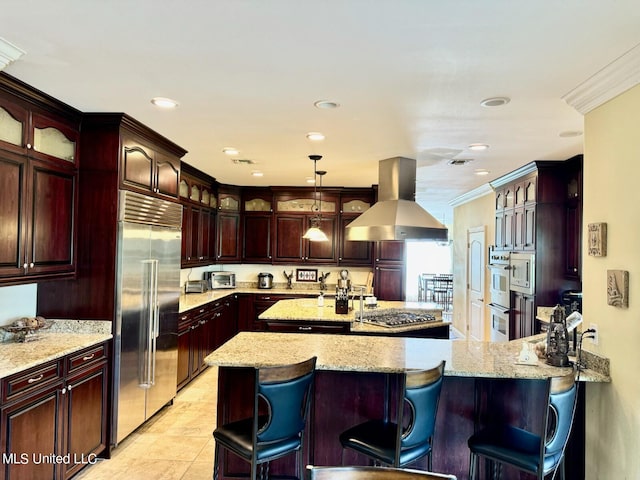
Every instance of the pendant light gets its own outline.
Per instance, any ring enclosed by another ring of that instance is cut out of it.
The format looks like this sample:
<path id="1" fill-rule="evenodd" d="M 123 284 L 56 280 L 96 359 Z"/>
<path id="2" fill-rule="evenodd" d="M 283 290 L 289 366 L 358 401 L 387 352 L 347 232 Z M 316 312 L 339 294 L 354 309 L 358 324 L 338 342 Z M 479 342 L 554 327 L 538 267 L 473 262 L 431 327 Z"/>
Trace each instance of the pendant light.
<path id="1" fill-rule="evenodd" d="M 326 173 L 326 171 L 316 171 L 317 162 L 323 157 L 320 155 L 309 155 L 309 157 L 314 163 L 314 203 L 312 209 L 317 212 L 317 215 L 311 218 L 311 226 L 305 233 L 302 238 L 309 239 L 307 240 L 316 242 L 321 241 L 327 241 L 329 240 L 325 233 L 320 228 L 321 224 L 322 198 L 321 200 L 322 184 L 322 178 Z M 316 186 L 317 186 L 317 176 L 320 176 L 319 208 L 316 204 L 316 200 L 318 197 Z"/>

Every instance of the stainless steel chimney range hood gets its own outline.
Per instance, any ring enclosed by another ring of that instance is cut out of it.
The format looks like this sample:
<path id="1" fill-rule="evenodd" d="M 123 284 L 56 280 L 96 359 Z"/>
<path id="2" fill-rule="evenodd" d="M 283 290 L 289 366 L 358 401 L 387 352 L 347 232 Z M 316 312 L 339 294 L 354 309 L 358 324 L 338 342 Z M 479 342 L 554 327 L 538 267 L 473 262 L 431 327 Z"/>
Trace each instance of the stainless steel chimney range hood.
<path id="1" fill-rule="evenodd" d="M 448 229 L 415 202 L 416 166 L 416 160 L 403 157 L 393 157 L 379 162 L 379 176 L 378 201 L 368 210 L 351 222 L 346 228 L 346 239 L 353 241 L 376 241 L 418 239 L 444 241 L 448 240 Z"/>

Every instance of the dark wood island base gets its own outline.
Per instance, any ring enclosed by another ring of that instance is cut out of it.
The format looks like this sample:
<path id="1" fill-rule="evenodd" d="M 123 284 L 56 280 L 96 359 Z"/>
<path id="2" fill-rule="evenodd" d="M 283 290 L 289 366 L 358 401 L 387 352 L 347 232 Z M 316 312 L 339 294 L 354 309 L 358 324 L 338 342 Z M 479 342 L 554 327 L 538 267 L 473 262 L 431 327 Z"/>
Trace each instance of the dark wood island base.
<path id="1" fill-rule="evenodd" d="M 506 421 L 539 434 L 545 399 L 545 378 L 566 374 L 569 369 L 550 367 L 541 363 L 538 367 L 513 364 L 520 342 L 516 345 L 444 340 L 387 338 L 334 335 L 277 334 L 277 333 L 241 333 L 206 358 L 207 364 L 219 366 L 217 423 L 221 424 L 250 416 L 252 412 L 254 367 L 290 363 L 317 354 L 318 360 L 313 400 L 306 433 L 305 461 L 310 465 L 341 465 L 343 454 L 338 435 L 352 426 L 369 419 L 382 417 L 386 410 L 393 412 L 397 382 L 403 369 L 433 366 L 442 358 L 447 362 L 437 417 L 433 453 L 433 471 L 456 475 L 460 480 L 468 478 L 469 458 L 467 439 L 480 428 L 497 421 Z M 584 479 L 584 382 L 581 382 L 577 413 L 566 457 L 566 478 L 571 479 Z M 248 464 L 227 452 L 220 478 L 247 478 Z M 291 476 L 295 470 L 295 455 L 271 462 L 269 473 Z M 368 465 L 370 460 L 351 451 L 344 451 L 344 465 Z M 530 475 L 505 467 L 502 479 L 532 479 Z M 609 381 L 595 373 L 586 372 L 583 381 Z M 423 459 L 415 468 L 425 469 Z M 480 479 L 486 479 L 485 471 L 481 471 Z"/>

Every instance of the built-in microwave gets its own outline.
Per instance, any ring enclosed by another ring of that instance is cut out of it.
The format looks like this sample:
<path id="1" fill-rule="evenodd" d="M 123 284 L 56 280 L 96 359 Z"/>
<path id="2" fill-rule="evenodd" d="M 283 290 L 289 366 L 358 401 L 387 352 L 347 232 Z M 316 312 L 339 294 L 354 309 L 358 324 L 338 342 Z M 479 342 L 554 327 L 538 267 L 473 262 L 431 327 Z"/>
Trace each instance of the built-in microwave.
<path id="1" fill-rule="evenodd" d="M 509 260 L 509 282 L 510 290 L 526 294 L 533 295 L 535 292 L 535 254 L 531 253 L 511 253 Z"/>
<path id="2" fill-rule="evenodd" d="M 236 288 L 236 278 L 235 273 L 231 272 L 213 271 L 204 272 L 204 280 L 206 280 L 210 289 L 215 289 Z"/>

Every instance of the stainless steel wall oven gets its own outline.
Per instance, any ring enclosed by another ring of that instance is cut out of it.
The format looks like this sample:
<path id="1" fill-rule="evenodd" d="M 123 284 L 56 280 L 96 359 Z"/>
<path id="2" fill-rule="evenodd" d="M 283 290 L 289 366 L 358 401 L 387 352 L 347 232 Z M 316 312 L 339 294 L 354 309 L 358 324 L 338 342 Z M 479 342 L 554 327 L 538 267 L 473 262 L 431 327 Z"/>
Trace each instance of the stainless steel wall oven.
<path id="1" fill-rule="evenodd" d="M 487 267 L 490 271 L 490 290 L 491 300 L 488 306 L 490 307 L 491 341 L 507 341 L 509 337 L 510 297 L 511 293 L 510 288 L 510 252 L 495 251 L 490 246 L 489 255 L 489 263 Z"/>

